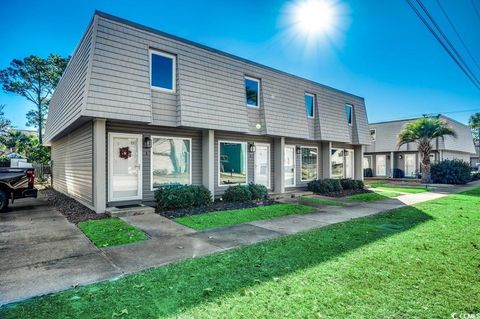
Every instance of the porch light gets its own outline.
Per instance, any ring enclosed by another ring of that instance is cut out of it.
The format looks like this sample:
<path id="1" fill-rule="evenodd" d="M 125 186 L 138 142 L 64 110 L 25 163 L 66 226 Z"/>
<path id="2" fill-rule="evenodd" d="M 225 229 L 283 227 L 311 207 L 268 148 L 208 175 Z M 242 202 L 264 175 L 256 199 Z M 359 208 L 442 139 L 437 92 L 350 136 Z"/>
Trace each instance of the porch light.
<path id="1" fill-rule="evenodd" d="M 256 151 L 256 148 L 254 144 L 252 143 L 251 142 L 248 146 L 248 148 L 249 152 L 253 152 L 252 153 Z"/>
<path id="2" fill-rule="evenodd" d="M 147 136 L 147 137 L 144 138 L 144 140 L 143 144 L 144 148 L 149 149 L 152 147 L 152 142 L 151 138 Z"/>
<path id="3" fill-rule="evenodd" d="M 296 148 L 296 153 L 297 155 L 301 154 L 301 149 L 298 145 Z"/>
<path id="4" fill-rule="evenodd" d="M 400 154 L 398 158 L 401 159 L 404 157 L 401 155 Z"/>

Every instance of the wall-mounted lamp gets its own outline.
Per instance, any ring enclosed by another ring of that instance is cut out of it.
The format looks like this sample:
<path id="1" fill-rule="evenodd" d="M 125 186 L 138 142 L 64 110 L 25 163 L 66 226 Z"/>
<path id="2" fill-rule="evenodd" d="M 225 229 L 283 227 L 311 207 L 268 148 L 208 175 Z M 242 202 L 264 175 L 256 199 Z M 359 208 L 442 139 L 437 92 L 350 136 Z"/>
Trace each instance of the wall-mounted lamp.
<path id="1" fill-rule="evenodd" d="M 248 151 L 253 153 L 254 152 L 256 151 L 256 148 L 254 144 L 253 143 L 249 143 L 251 144 L 248 144 Z"/>
<path id="2" fill-rule="evenodd" d="M 398 158 L 401 159 L 404 157 L 401 155 L 399 155 Z"/>
<path id="3" fill-rule="evenodd" d="M 389 159 L 390 159 L 390 155 L 387 155 L 386 158 Z"/>
<path id="4" fill-rule="evenodd" d="M 144 138 L 143 145 L 144 148 L 149 149 L 152 147 L 152 142 L 151 138 L 147 136 L 147 137 Z"/>
<path id="5" fill-rule="evenodd" d="M 301 149 L 298 145 L 296 148 L 296 153 L 297 155 L 301 154 Z"/>

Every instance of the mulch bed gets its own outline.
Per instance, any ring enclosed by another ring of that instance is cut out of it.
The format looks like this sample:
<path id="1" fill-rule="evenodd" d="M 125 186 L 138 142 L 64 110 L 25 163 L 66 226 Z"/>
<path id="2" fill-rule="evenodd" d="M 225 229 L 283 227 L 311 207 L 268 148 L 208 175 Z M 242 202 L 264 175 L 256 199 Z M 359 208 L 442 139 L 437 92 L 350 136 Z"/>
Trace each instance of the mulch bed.
<path id="1" fill-rule="evenodd" d="M 69 222 L 76 224 L 83 221 L 108 218 L 109 216 L 106 214 L 98 214 L 92 210 L 73 199 L 51 188 L 47 188 L 39 192 L 59 211 L 66 217 Z"/>
<path id="2" fill-rule="evenodd" d="M 258 201 L 236 202 L 231 202 L 215 201 L 212 205 L 204 207 L 184 209 L 173 210 L 163 211 L 157 209 L 157 213 L 165 217 L 170 218 L 176 218 L 191 215 L 195 215 L 200 214 L 217 211 L 222 211 L 240 209 L 256 207 L 263 206 L 267 206 L 279 203 L 270 199 L 265 201 Z"/>
<path id="3" fill-rule="evenodd" d="M 346 197 L 352 195 L 366 193 L 370 193 L 373 191 L 366 189 L 359 189 L 355 190 L 343 190 L 339 192 L 334 192 L 323 194 L 320 195 L 336 198 L 341 198 Z"/>

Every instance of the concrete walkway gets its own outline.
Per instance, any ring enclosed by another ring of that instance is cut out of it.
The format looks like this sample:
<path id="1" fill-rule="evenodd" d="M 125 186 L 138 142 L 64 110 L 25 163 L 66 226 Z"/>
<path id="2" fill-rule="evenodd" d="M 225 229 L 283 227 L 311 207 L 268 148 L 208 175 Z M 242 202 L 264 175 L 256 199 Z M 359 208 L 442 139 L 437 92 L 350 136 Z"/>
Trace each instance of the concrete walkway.
<path id="1" fill-rule="evenodd" d="M 375 202 L 357 202 L 346 207 L 328 206 L 318 207 L 314 213 L 283 217 L 197 232 L 156 214 L 149 214 L 121 217 L 127 222 L 145 231 L 150 237 L 148 241 L 126 245 L 99 249 L 93 246 L 77 227 L 67 222 L 63 216 L 41 199 L 24 201 L 13 210 L 5 214 L 0 214 L 0 305 L 25 299 L 30 297 L 67 289 L 77 285 L 83 285 L 154 267 L 189 258 L 202 256 L 287 235 L 322 227 L 341 222 L 435 199 L 479 185 L 475 183 L 468 186 L 451 187 L 440 192 L 431 192 L 416 194 L 406 194 L 398 197 Z"/>

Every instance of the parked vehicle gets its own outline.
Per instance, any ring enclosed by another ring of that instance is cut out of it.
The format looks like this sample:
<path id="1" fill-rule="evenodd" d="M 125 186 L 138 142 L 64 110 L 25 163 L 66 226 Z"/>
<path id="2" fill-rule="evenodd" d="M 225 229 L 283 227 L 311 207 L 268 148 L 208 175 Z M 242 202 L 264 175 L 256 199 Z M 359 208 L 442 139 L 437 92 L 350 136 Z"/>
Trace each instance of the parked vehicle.
<path id="1" fill-rule="evenodd" d="M 13 203 L 15 199 L 32 197 L 37 198 L 37 190 L 34 186 L 35 176 L 35 170 L 32 168 L 0 168 L 0 212 L 2 212 L 9 206 L 9 202 Z"/>

